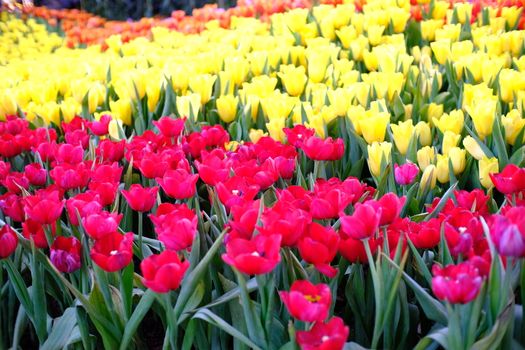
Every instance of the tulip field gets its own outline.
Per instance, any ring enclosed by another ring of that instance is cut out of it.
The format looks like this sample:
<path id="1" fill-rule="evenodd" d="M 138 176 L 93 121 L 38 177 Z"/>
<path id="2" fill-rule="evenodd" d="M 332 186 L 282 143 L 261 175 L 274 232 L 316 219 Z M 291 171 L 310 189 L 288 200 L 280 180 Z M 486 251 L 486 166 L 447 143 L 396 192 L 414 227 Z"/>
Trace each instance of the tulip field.
<path id="1" fill-rule="evenodd" d="M 525 17 L 523 0 L 278 0 L 244 0 L 228 10 L 209 5 L 188 14 L 176 10 L 171 16 L 124 21 L 105 19 L 80 10 L 58 10 L 12 4 L 0 13 L 0 349 L 253 349 L 270 350 L 451 349 L 525 349 Z"/>

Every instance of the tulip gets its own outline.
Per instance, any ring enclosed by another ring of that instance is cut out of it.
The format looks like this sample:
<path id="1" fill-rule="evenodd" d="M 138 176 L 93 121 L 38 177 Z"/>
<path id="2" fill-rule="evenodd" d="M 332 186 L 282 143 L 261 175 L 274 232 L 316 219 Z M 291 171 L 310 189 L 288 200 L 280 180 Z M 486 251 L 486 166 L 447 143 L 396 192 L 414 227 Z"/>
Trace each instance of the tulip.
<path id="1" fill-rule="evenodd" d="M 120 99 L 116 101 L 110 101 L 109 103 L 112 114 L 116 119 L 120 120 L 123 124 L 127 125 L 131 125 L 132 120 L 131 119 L 131 107 L 132 101 L 128 98 L 123 98 L 125 99 Z M 109 129 L 110 123 L 108 127 Z"/>
<path id="2" fill-rule="evenodd" d="M 79 218 L 81 219 L 91 214 L 98 213 L 102 210 L 102 206 L 100 202 L 97 194 L 93 192 L 88 191 L 69 198 L 66 202 L 66 209 L 68 214 L 69 220 L 72 225 L 80 225 Z"/>
<path id="3" fill-rule="evenodd" d="M 17 111 L 17 103 L 15 97 L 12 92 L 8 90 L 4 90 L 2 97 L 0 100 L 0 118 L 1 120 L 5 120 L 6 116 L 15 115 L 16 115 Z"/>
<path id="4" fill-rule="evenodd" d="M 50 249 L 50 259 L 53 264 L 60 272 L 67 273 L 72 273 L 81 268 L 81 249 L 82 249 L 80 241 L 74 237 L 70 237 L 58 236 L 55 240 Z"/>
<path id="5" fill-rule="evenodd" d="M 409 224 L 413 226 L 411 232 L 408 233 L 408 237 L 414 245 L 416 247 L 420 249 L 432 249 L 436 247 L 439 243 L 441 238 L 441 232 L 442 220 L 435 218 L 429 220 L 424 222 L 417 223 L 412 222 Z"/>
<path id="6" fill-rule="evenodd" d="M 448 155 L 452 165 L 454 175 L 458 175 L 462 173 L 465 169 L 466 165 L 466 151 L 458 147 L 454 147 L 452 148 L 451 148 Z"/>
<path id="7" fill-rule="evenodd" d="M 388 112 L 381 112 L 374 116 L 359 120 L 359 126 L 365 140 L 369 144 L 376 142 L 383 142 L 385 138 L 386 130 L 388 124 L 390 120 L 390 116 Z"/>
<path id="8" fill-rule="evenodd" d="M 356 203 L 354 214 L 344 216 L 340 218 L 342 231 L 346 237 L 363 240 L 374 236 L 379 227 L 381 216 L 381 208 L 376 209 L 372 205 L 365 203 Z"/>
<path id="9" fill-rule="evenodd" d="M 434 147 L 424 146 L 426 147 L 424 147 L 417 151 L 417 159 L 419 167 L 422 171 L 426 171 L 424 170 L 430 165 L 435 163 L 436 159 L 435 151 Z"/>
<path id="10" fill-rule="evenodd" d="M 497 158 L 496 161 L 487 162 L 483 168 L 483 174 L 489 174 L 490 177 L 494 185 L 498 191 L 504 194 L 514 194 L 525 190 L 525 168 L 520 168 L 513 164 L 510 164 L 505 167 L 502 172 L 496 173 L 498 169 L 495 165 L 497 161 Z M 482 173 L 480 168 L 480 177 Z M 480 167 L 481 169 L 481 162 Z"/>
<path id="11" fill-rule="evenodd" d="M 235 238 L 227 241 L 226 246 L 226 253 L 222 255 L 222 259 L 229 265 L 246 274 L 253 275 L 266 274 L 273 270 L 280 261 L 280 255 L 281 235 L 264 235 L 260 234 L 250 240 L 239 238 Z"/>
<path id="12" fill-rule="evenodd" d="M 103 136 L 107 134 L 109 130 L 109 124 L 112 119 L 111 115 L 107 114 L 104 114 L 99 116 L 99 118 L 92 122 L 88 122 L 87 125 L 91 132 L 95 135 L 99 136 Z"/>
<path id="13" fill-rule="evenodd" d="M 16 250 L 18 243 L 18 238 L 15 231 L 8 225 L 4 225 L 0 230 L 0 259 L 4 259 L 8 257 Z"/>
<path id="14" fill-rule="evenodd" d="M 277 234 L 281 235 L 281 242 L 282 246 L 288 246 L 292 247 L 296 245 L 298 241 L 302 237 L 311 221 L 311 218 L 309 214 L 303 210 L 292 207 L 286 202 L 277 202 L 273 207 L 265 209 L 260 218 L 262 226 L 258 228 L 259 232 L 268 235 L 273 234 Z"/>
<path id="15" fill-rule="evenodd" d="M 403 185 L 407 185 L 412 184 L 419 172 L 419 168 L 416 164 L 408 162 L 408 163 L 404 164 L 400 166 L 396 164 L 394 166 L 394 170 L 395 180 L 397 184 Z"/>
<path id="16" fill-rule="evenodd" d="M 252 143 L 256 143 L 263 137 L 267 136 L 269 135 L 262 130 L 260 129 L 250 129 L 249 134 L 249 138 Z"/>
<path id="17" fill-rule="evenodd" d="M 391 142 L 384 142 L 378 143 L 377 141 L 372 144 L 367 146 L 368 154 L 368 163 L 370 171 L 373 176 L 380 177 L 383 163 L 386 165 L 390 163 L 390 157 L 392 146 Z"/>
<path id="18" fill-rule="evenodd" d="M 303 66 L 296 67 L 292 65 L 287 66 L 281 66 L 281 72 L 277 74 L 282 81 L 287 93 L 291 96 L 300 96 L 303 92 L 308 78 L 306 75 L 305 67 Z"/>
<path id="19" fill-rule="evenodd" d="M 162 135 L 169 138 L 176 137 L 180 136 L 184 130 L 185 118 L 178 118 L 176 119 L 169 116 L 164 116 L 157 121 L 153 121 L 153 124 L 158 128 Z"/>
<path id="20" fill-rule="evenodd" d="M 434 188 L 436 186 L 437 174 L 437 169 L 435 165 L 428 165 L 423 172 L 420 183 L 420 187 L 422 191 L 430 190 Z"/>
<path id="21" fill-rule="evenodd" d="M 390 125 L 394 139 L 395 144 L 397 148 L 402 155 L 405 155 L 407 151 L 412 135 L 414 131 L 414 127 L 411 119 L 397 124 L 392 124 Z"/>
<path id="22" fill-rule="evenodd" d="M 39 190 L 33 195 L 24 197 L 23 201 L 24 207 L 24 211 L 29 218 L 43 225 L 46 224 L 53 224 L 60 217 L 64 206 L 64 201 L 60 199 L 58 191 L 50 190 Z"/>
<path id="23" fill-rule="evenodd" d="M 192 246 L 197 230 L 197 217 L 194 211 L 188 208 L 185 204 L 179 205 L 170 205 L 166 203 L 159 206 L 155 216 L 150 216 L 153 222 L 159 240 L 165 245 L 166 249 L 177 251 L 188 249 Z"/>
<path id="24" fill-rule="evenodd" d="M 464 113 L 460 110 L 453 110 L 448 114 L 444 114 L 438 119 L 433 117 L 433 123 L 444 135 L 446 131 L 450 131 L 456 134 L 461 134 L 464 124 Z"/>
<path id="25" fill-rule="evenodd" d="M 26 215 L 24 211 L 24 206 L 21 198 L 15 194 L 8 192 L 7 193 L 0 195 L 0 208 L 3 214 L 11 218 L 15 222 L 23 222 Z"/>
<path id="26" fill-rule="evenodd" d="M 389 225 L 399 218 L 402 209 L 405 203 L 406 197 L 399 197 L 395 194 L 390 192 L 383 196 L 378 200 L 371 200 L 364 203 L 369 205 L 376 209 L 377 213 L 380 213 L 380 217 L 379 226 Z"/>
<path id="27" fill-rule="evenodd" d="M 492 133 L 494 121 L 496 116 L 496 107 L 497 101 L 493 99 L 484 99 L 477 99 L 472 106 L 467 106 L 466 109 L 472 119 L 475 129 L 478 134 L 480 139 L 483 140 Z"/>
<path id="28" fill-rule="evenodd" d="M 148 188 L 144 188 L 139 184 L 134 184 L 130 186 L 129 190 L 122 190 L 121 193 L 126 199 L 131 209 L 140 212 L 146 212 L 151 210 L 155 203 L 158 191 L 158 187 L 156 186 Z"/>
<path id="29" fill-rule="evenodd" d="M 324 140 L 318 137 L 314 136 L 310 136 L 302 143 L 300 147 L 305 153 L 308 158 L 319 161 L 322 160 L 330 160 L 332 161 L 341 159 L 343 155 L 344 151 L 344 144 L 343 139 L 339 138 L 334 140 L 330 137 Z"/>
<path id="30" fill-rule="evenodd" d="M 183 96 L 178 96 L 176 100 L 176 104 L 178 115 L 181 117 L 186 117 L 196 119 L 201 107 L 201 96 L 197 93 L 193 93 Z"/>
<path id="31" fill-rule="evenodd" d="M 432 135 L 430 127 L 428 123 L 421 121 L 415 125 L 414 130 L 416 135 L 417 135 L 420 145 L 424 147 L 426 146 L 430 146 L 432 143 Z"/>
<path id="32" fill-rule="evenodd" d="M 444 39 L 429 43 L 436 60 L 440 65 L 444 65 L 450 56 L 451 54 L 451 44 L 450 40 L 442 40 Z"/>
<path id="33" fill-rule="evenodd" d="M 159 184 L 168 196 L 177 199 L 186 199 L 190 198 L 194 196 L 196 192 L 196 183 L 199 179 L 199 175 L 195 174 L 190 174 L 184 169 L 178 169 L 176 170 L 169 170 L 164 174 L 163 178 L 158 178 L 156 179 Z"/>
<path id="34" fill-rule="evenodd" d="M 212 94 L 212 90 L 215 82 L 218 76 L 207 74 L 202 74 L 200 75 L 195 75 L 190 77 L 189 82 L 189 86 L 192 91 L 200 96 L 200 103 L 203 105 L 207 103 L 210 99 Z M 196 115 L 197 110 L 193 110 L 194 114 Z"/>
<path id="35" fill-rule="evenodd" d="M 446 183 L 450 181 L 450 172 L 449 161 L 449 157 L 445 155 L 438 154 L 437 157 L 436 168 L 436 172 L 437 180 L 442 184 Z"/>
<path id="36" fill-rule="evenodd" d="M 480 291 L 483 280 L 477 268 L 467 261 L 456 265 L 449 265 L 443 268 L 439 267 L 438 265 L 434 265 L 432 269 L 433 276 L 432 281 L 432 289 L 437 298 L 441 300 L 447 301 L 453 304 L 465 304 L 475 299 Z"/>
<path id="37" fill-rule="evenodd" d="M 86 216 L 82 219 L 82 223 L 84 228 L 86 232 L 91 238 L 95 239 L 99 239 L 108 234 L 118 231 L 119 224 L 124 214 L 110 213 L 106 211 L 102 211 L 99 213 L 94 213 Z"/>
<path id="38" fill-rule="evenodd" d="M 329 286 L 325 284 L 319 284 L 315 285 L 306 280 L 296 280 L 291 286 L 289 292 L 284 291 L 280 291 L 279 294 L 288 311 L 292 317 L 304 322 L 322 322 L 327 318 L 332 301 L 332 296 Z"/>
<path id="39" fill-rule="evenodd" d="M 349 328 L 345 326 L 343 320 L 338 317 L 333 317 L 327 322 L 316 322 L 314 326 L 308 331 L 297 331 L 296 338 L 298 345 L 304 350 L 339 350 L 343 349 L 349 334 Z"/>
<path id="40" fill-rule="evenodd" d="M 128 233 L 124 235 L 117 232 L 106 235 L 96 241 L 91 250 L 90 256 L 97 265 L 102 269 L 108 272 L 113 272 L 118 271 L 127 266 L 131 262 L 133 255 L 132 247 L 133 243 L 133 233 Z"/>
<path id="41" fill-rule="evenodd" d="M 28 219 L 22 223 L 22 233 L 25 238 L 34 242 L 35 247 L 43 249 L 48 247 L 48 243 L 44 229 L 43 225 L 30 219 Z M 51 225 L 51 230 L 52 230 L 51 234 L 54 235 L 56 230 L 56 224 Z"/>
<path id="42" fill-rule="evenodd" d="M 238 103 L 239 99 L 238 96 L 230 95 L 225 95 L 217 98 L 216 103 L 218 113 L 221 120 L 226 123 L 230 123 L 234 120 L 236 116 Z"/>
<path id="43" fill-rule="evenodd" d="M 36 186 L 43 186 L 46 184 L 47 178 L 47 171 L 38 163 L 32 163 L 27 165 L 26 165 L 24 169 L 24 174 L 25 176 L 28 180 L 31 185 Z"/>
<path id="44" fill-rule="evenodd" d="M 189 262 L 185 261 L 181 262 L 177 253 L 176 252 L 167 250 L 157 255 L 152 255 L 143 260 L 140 265 L 143 276 L 144 276 L 143 281 L 144 285 L 157 293 L 166 293 L 172 290 L 178 289 L 180 285 L 185 273 L 189 266 Z"/>
<path id="45" fill-rule="evenodd" d="M 450 149 L 457 146 L 461 138 L 461 135 L 456 134 L 451 131 L 445 131 L 443 139 L 442 150 L 443 155 L 448 155 Z"/>
<path id="46" fill-rule="evenodd" d="M 337 269 L 330 266 L 330 264 L 337 253 L 337 249 L 339 241 L 339 237 L 335 231 L 330 227 L 325 227 L 315 222 L 311 222 L 305 234 L 300 240 L 298 244 L 299 251 L 303 260 L 315 266 L 315 268 L 328 277 L 333 278 L 337 273 Z"/>
<path id="47" fill-rule="evenodd" d="M 496 215 L 492 224 L 490 232 L 493 241 L 499 254 L 505 256 L 519 258 L 525 257 L 525 207 L 516 207 L 511 208 L 502 215 Z"/>
<path id="48" fill-rule="evenodd" d="M 505 130 L 505 134 L 506 142 L 511 145 L 514 145 L 519 134 L 525 126 L 525 119 L 521 118 L 521 113 L 517 110 L 512 110 L 505 116 L 501 116 L 501 123 Z"/>
<path id="49" fill-rule="evenodd" d="M 466 136 L 463 140 L 463 145 L 464 147 L 468 152 L 471 156 L 479 161 L 480 160 L 484 157 L 486 157 L 485 153 L 484 152 L 478 143 L 474 138 L 470 136 Z"/>

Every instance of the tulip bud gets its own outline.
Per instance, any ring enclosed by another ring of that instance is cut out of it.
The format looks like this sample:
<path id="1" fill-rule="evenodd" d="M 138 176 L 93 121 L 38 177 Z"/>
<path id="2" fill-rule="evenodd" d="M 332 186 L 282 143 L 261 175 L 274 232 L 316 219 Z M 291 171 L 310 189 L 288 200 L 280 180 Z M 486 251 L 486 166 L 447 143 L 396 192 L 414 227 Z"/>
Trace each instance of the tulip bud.
<path id="1" fill-rule="evenodd" d="M 477 141 L 472 137 L 470 136 L 466 136 L 463 141 L 463 145 L 470 155 L 477 160 L 481 160 L 482 158 L 486 156 L 484 152 L 481 148 Z"/>
<path id="2" fill-rule="evenodd" d="M 267 136 L 269 135 L 262 130 L 260 129 L 250 129 L 249 134 L 250 141 L 253 143 L 257 143 L 259 140 L 260 139 L 265 136 Z"/>
<path id="3" fill-rule="evenodd" d="M 429 190 L 433 189 L 436 185 L 437 175 L 437 170 L 435 165 L 431 164 L 432 165 L 427 166 L 423 172 L 420 183 L 420 189 L 423 191 Z"/>
<path id="4" fill-rule="evenodd" d="M 461 137 L 461 136 L 450 131 L 446 131 L 444 134 L 442 148 L 442 152 L 444 155 L 448 155 L 450 149 L 457 146 Z"/>
<path id="5" fill-rule="evenodd" d="M 406 154 L 410 141 L 414 131 L 414 127 L 411 119 L 404 122 L 401 122 L 397 124 L 391 124 L 392 132 L 395 144 L 397 148 L 402 155 Z"/>
<path id="6" fill-rule="evenodd" d="M 308 77 L 306 76 L 305 67 L 302 66 L 296 67 L 292 65 L 286 66 L 281 66 L 281 72 L 277 74 L 282 81 L 287 93 L 291 96 L 299 96 L 303 93 Z"/>
<path id="7" fill-rule="evenodd" d="M 449 150 L 449 151 L 448 155 L 452 163 L 454 175 L 458 175 L 464 171 L 466 166 L 466 152 L 465 150 L 458 147 L 454 147 Z"/>
<path id="8" fill-rule="evenodd" d="M 439 120 L 443 114 L 444 108 L 445 107 L 441 104 L 431 103 L 428 106 L 427 115 L 427 119 L 431 124 L 433 120 L 434 119 Z"/>
<path id="9" fill-rule="evenodd" d="M 488 189 L 493 187 L 494 185 L 490 177 L 490 174 L 499 173 L 499 164 L 498 159 L 494 157 L 490 158 L 483 156 L 479 161 L 479 176 L 480 182 L 482 186 Z"/>
<path id="10" fill-rule="evenodd" d="M 432 137 L 431 130 L 429 124 L 423 121 L 421 121 L 416 124 L 415 128 L 415 132 L 422 147 L 423 146 L 430 146 L 432 142 Z"/>
<path id="11" fill-rule="evenodd" d="M 359 120 L 360 130 L 362 131 L 363 137 L 368 144 L 371 144 L 375 142 L 383 142 L 385 138 L 386 128 L 390 120 L 390 114 L 387 112 L 380 112 L 373 116 Z"/>
<path id="12" fill-rule="evenodd" d="M 377 46 L 381 41 L 382 36 L 385 29 L 385 26 L 377 25 L 369 25 L 367 29 L 367 33 L 369 42 L 371 46 Z"/>
<path id="13" fill-rule="evenodd" d="M 520 112 L 516 109 L 512 109 L 506 116 L 501 116 L 501 122 L 505 130 L 505 134 L 506 142 L 511 145 L 514 145 L 517 137 L 521 131 L 525 126 L 525 119 L 521 118 Z"/>
<path id="14" fill-rule="evenodd" d="M 433 118 L 432 120 L 434 125 L 443 133 L 447 131 L 451 131 L 457 134 L 461 134 L 464 124 L 464 113 L 460 110 L 454 110 L 447 114 L 443 114 L 440 119 Z"/>
<path id="15" fill-rule="evenodd" d="M 212 90 L 216 79 L 217 79 L 217 75 L 204 74 L 200 74 L 202 75 L 197 75 L 190 77 L 189 82 L 189 86 L 192 91 L 200 96 L 200 103 L 203 105 L 207 103 L 210 99 L 212 94 Z M 194 111 L 195 115 L 197 113 Z"/>
<path id="16" fill-rule="evenodd" d="M 279 119 L 271 119 L 270 122 L 266 123 L 266 126 L 270 136 L 274 139 L 278 141 L 283 142 L 285 138 L 285 133 L 284 135 L 283 129 L 285 126 L 285 121 L 284 117 Z"/>
<path id="17" fill-rule="evenodd" d="M 127 125 L 131 125 L 131 113 L 132 115 L 131 106 L 131 101 L 128 97 L 124 99 L 120 99 L 116 101 L 110 101 L 110 109 L 114 117 L 120 120 L 123 124 Z"/>
<path id="18" fill-rule="evenodd" d="M 426 146 L 417 151 L 417 159 L 419 167 L 423 172 L 429 165 L 436 163 L 435 162 L 435 151 L 434 147 Z"/>
<path id="19" fill-rule="evenodd" d="M 466 107 L 467 111 L 471 117 L 475 128 L 481 140 L 484 140 L 486 136 L 490 135 L 492 132 L 496 111 L 497 100 L 484 98 L 474 100 L 472 105 Z"/>
<path id="20" fill-rule="evenodd" d="M 446 183 L 450 181 L 449 162 L 449 157 L 445 155 L 438 154 L 437 156 L 436 169 L 437 180 L 442 184 Z"/>
<path id="21" fill-rule="evenodd" d="M 201 105 L 201 94 L 193 93 L 188 95 L 184 96 L 177 97 L 176 102 L 177 111 L 180 117 L 185 117 L 192 118 L 196 119 L 200 109 Z"/>
<path id="22" fill-rule="evenodd" d="M 5 120 L 5 117 L 9 115 L 15 115 L 17 111 L 17 105 L 15 97 L 10 91 L 4 91 L 1 98 L 0 99 L 0 120 Z"/>
<path id="23" fill-rule="evenodd" d="M 238 96 L 230 95 L 225 95 L 220 97 L 216 99 L 216 104 L 219 116 L 222 121 L 226 123 L 230 123 L 235 119 L 237 110 L 238 102 L 239 99 Z"/>
<path id="24" fill-rule="evenodd" d="M 450 46 L 451 44 L 450 40 L 437 40 L 439 41 L 432 42 L 430 45 L 435 57 L 437 62 L 442 65 L 444 65 L 451 54 L 451 50 Z"/>
<path id="25" fill-rule="evenodd" d="M 368 163 L 371 174 L 377 177 L 381 176 L 381 165 L 384 161 L 386 166 L 390 161 L 390 157 L 392 146 L 391 142 L 373 142 L 372 144 L 367 146 L 368 154 Z"/>

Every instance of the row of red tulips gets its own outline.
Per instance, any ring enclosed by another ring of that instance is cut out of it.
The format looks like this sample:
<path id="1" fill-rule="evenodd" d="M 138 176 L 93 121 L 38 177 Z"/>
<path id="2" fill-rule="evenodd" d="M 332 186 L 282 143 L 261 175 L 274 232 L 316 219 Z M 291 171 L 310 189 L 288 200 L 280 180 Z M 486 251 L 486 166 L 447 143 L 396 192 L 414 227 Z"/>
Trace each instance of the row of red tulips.
<path id="1" fill-rule="evenodd" d="M 220 125 L 204 126 L 169 117 L 154 122 L 155 130 L 119 142 L 108 137 L 109 118 L 89 122 L 78 117 L 57 129 L 31 127 L 26 120 L 13 117 L 0 124 L 0 180 L 4 189 L 0 201 L 5 224 L 0 231 L 0 253 L 6 272 L 0 272 L 1 296 L 16 295 L 17 303 L 0 307 L 3 317 L 0 348 L 19 342 L 24 332 L 43 346 L 58 332 L 46 320 L 55 314 L 55 325 L 68 308 L 81 305 L 86 314 L 78 312 L 74 324 L 86 329 L 70 344 L 113 347 L 142 344 L 136 331 L 146 315 L 161 319 L 166 336 L 163 345 L 175 348 L 192 343 L 207 328 L 194 320 L 205 320 L 214 331 L 195 347 L 211 346 L 215 341 L 264 349 L 298 345 L 306 349 L 340 349 L 349 338 L 365 346 L 400 348 L 434 341 L 448 348 L 480 347 L 488 338 L 496 344 L 512 345 L 512 318 L 508 315 L 517 286 L 525 287 L 521 260 L 525 255 L 525 169 L 512 165 L 491 177 L 500 195 L 452 188 L 435 200 L 416 169 L 410 162 L 386 169 L 384 177 L 394 179 L 397 193 L 387 192 L 381 181 L 377 188 L 349 175 L 341 160 L 348 145 L 341 139 L 321 139 L 303 125 L 285 129 L 287 144 L 265 137 L 255 142 L 230 142 L 230 136 Z M 16 309 L 24 311 L 33 326 L 26 329 L 11 320 Z M 210 309 L 234 299 L 242 303 L 229 304 L 230 311 Z M 169 296 L 154 301 L 144 288 Z M 65 289 L 62 297 L 55 294 L 56 287 Z M 122 320 L 113 320 L 112 312 L 117 311 Z M 234 319 L 234 312 L 240 312 L 245 318 Z M 432 298 L 426 287 L 445 305 Z M 246 275 L 257 277 L 246 282 Z M 278 290 L 282 304 L 275 298 Z M 222 262 L 216 257 L 222 250 Z"/>

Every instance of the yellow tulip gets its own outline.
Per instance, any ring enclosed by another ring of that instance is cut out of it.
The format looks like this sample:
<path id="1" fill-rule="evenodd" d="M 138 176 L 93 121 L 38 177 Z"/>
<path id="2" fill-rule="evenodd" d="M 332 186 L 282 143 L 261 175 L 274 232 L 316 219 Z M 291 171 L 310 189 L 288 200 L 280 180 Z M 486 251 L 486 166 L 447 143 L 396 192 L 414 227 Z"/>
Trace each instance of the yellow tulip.
<path id="1" fill-rule="evenodd" d="M 250 64 L 245 58 L 237 56 L 233 56 L 235 57 L 230 57 L 225 60 L 225 71 L 231 73 L 231 76 L 235 85 L 239 86 L 245 81 L 250 69 Z M 191 77 L 190 79 L 190 88 L 191 86 Z M 213 82 L 212 85 L 213 87 Z"/>
<path id="2" fill-rule="evenodd" d="M 470 155 L 474 158 L 478 160 L 480 160 L 484 157 L 486 157 L 485 153 L 475 139 L 470 136 L 466 136 L 463 141 L 463 145 Z"/>
<path id="3" fill-rule="evenodd" d="M 250 141 L 253 143 L 257 143 L 262 137 L 267 136 L 268 136 L 268 133 L 265 133 L 263 130 L 259 129 L 250 129 L 249 134 Z"/>
<path id="4" fill-rule="evenodd" d="M 131 101 L 128 97 L 124 99 L 120 99 L 116 101 L 110 101 L 110 109 L 114 117 L 122 121 L 123 124 L 127 125 L 131 125 L 132 120 L 131 119 Z"/>
<path id="5" fill-rule="evenodd" d="M 120 129 L 122 129 L 122 121 L 118 119 L 112 119 L 109 124 L 108 129 L 108 133 L 112 139 L 120 140 L 121 139 L 120 134 Z"/>
<path id="6" fill-rule="evenodd" d="M 461 134 L 464 124 L 464 113 L 460 110 L 454 110 L 447 114 L 443 114 L 440 119 L 433 118 L 433 123 L 443 134 L 447 131 L 451 131 L 456 134 Z"/>
<path id="7" fill-rule="evenodd" d="M 410 141 L 415 129 L 413 124 L 411 119 L 397 124 L 390 124 L 395 144 L 397 148 L 402 155 L 406 155 Z"/>
<path id="8" fill-rule="evenodd" d="M 430 103 L 428 106 L 427 114 L 427 118 L 429 122 L 433 125 L 433 119 L 435 119 L 439 120 L 443 115 L 444 110 L 444 106 L 442 104 Z"/>
<path id="9" fill-rule="evenodd" d="M 300 96 L 303 92 L 305 88 L 305 85 L 308 79 L 306 72 L 305 67 L 302 66 L 296 67 L 292 65 L 288 65 L 286 66 L 281 66 L 281 71 L 278 75 L 283 83 L 287 93 L 292 96 Z"/>
<path id="10" fill-rule="evenodd" d="M 200 95 L 200 101 L 202 105 L 206 104 L 210 100 L 212 93 L 213 87 L 217 77 L 216 75 L 204 74 L 200 74 L 202 75 L 197 75 L 190 77 L 189 82 L 189 86 L 192 92 L 196 93 Z"/>
<path id="11" fill-rule="evenodd" d="M 193 93 L 185 96 L 176 97 L 176 103 L 177 111 L 180 117 L 188 117 L 188 118 L 192 117 L 196 119 L 201 107 L 201 95 L 197 93 Z"/>
<path id="12" fill-rule="evenodd" d="M 157 106 L 158 101 L 159 102 L 161 86 L 158 84 L 153 83 L 146 86 L 146 90 L 147 98 L 148 109 L 150 112 L 154 112 Z"/>
<path id="13" fill-rule="evenodd" d="M 424 147 L 425 146 L 430 146 L 432 142 L 432 137 L 431 130 L 429 124 L 423 121 L 421 121 L 416 124 L 415 128 L 415 132 L 418 138 L 420 145 Z"/>
<path id="14" fill-rule="evenodd" d="M 15 115 L 17 111 L 17 103 L 15 97 L 11 91 L 7 90 L 7 91 L 2 92 L 0 99 L 0 120 L 5 120 L 5 117 L 9 115 Z"/>
<path id="15" fill-rule="evenodd" d="M 222 121 L 226 123 L 230 123 L 235 119 L 237 110 L 238 103 L 239 99 L 238 96 L 230 95 L 225 95 L 220 97 L 216 99 L 216 104 L 219 116 Z"/>
<path id="16" fill-rule="evenodd" d="M 325 50 L 322 51 L 318 50 L 312 50 L 307 53 L 308 65 L 308 76 L 311 81 L 315 83 L 319 83 L 323 81 L 325 77 L 326 69 L 328 66 L 330 58 L 330 52 Z"/>
<path id="17" fill-rule="evenodd" d="M 351 103 L 352 91 L 348 89 L 340 88 L 334 90 L 328 90 L 327 94 L 330 102 L 330 105 L 334 107 L 335 112 L 337 116 L 345 116 L 349 108 Z"/>
<path id="18" fill-rule="evenodd" d="M 341 42 L 342 47 L 345 49 L 349 49 L 351 42 L 357 38 L 357 32 L 354 26 L 353 25 L 349 25 L 344 27 L 340 28 L 340 30 L 336 30 L 336 34 L 339 39 Z"/>
<path id="19" fill-rule="evenodd" d="M 441 40 L 430 43 L 430 46 L 435 57 L 437 62 L 442 65 L 446 63 L 451 54 L 451 50 L 450 46 L 451 44 L 450 40 Z"/>
<path id="20" fill-rule="evenodd" d="M 63 100 L 59 107 L 64 121 L 66 122 L 70 122 L 75 116 L 81 112 L 81 105 L 77 103 L 76 99 L 71 98 L 70 98 Z"/>
<path id="21" fill-rule="evenodd" d="M 436 186 L 437 178 L 437 170 L 436 166 L 432 164 L 425 168 L 422 175 L 420 183 L 420 189 L 424 192 L 428 190 L 432 190 Z"/>
<path id="22" fill-rule="evenodd" d="M 377 46 L 381 41 L 382 36 L 385 29 L 385 26 L 377 25 L 369 25 L 367 29 L 367 33 L 369 42 L 371 46 Z"/>
<path id="23" fill-rule="evenodd" d="M 436 156 L 434 147 L 426 146 L 424 147 L 423 147 L 417 151 L 417 158 L 418 164 L 420 169 L 424 171 L 426 167 L 430 165 L 435 163 Z"/>
<path id="24" fill-rule="evenodd" d="M 443 184 L 446 183 L 450 181 L 449 159 L 449 157 L 445 155 L 438 154 L 437 156 L 436 169 L 437 181 Z"/>
<path id="25" fill-rule="evenodd" d="M 509 28 L 514 28 L 522 11 L 522 9 L 515 6 L 509 7 L 505 6 L 501 8 L 501 17 L 505 18 L 506 21 Z"/>
<path id="26" fill-rule="evenodd" d="M 382 161 L 386 165 L 390 163 L 390 157 L 392 146 L 391 142 L 373 142 L 372 144 L 367 146 L 368 156 L 368 163 L 370 171 L 373 176 L 378 177 L 381 175 L 381 167 Z"/>
<path id="27" fill-rule="evenodd" d="M 494 185 L 490 177 L 490 174 L 499 173 L 499 163 L 497 158 L 493 157 L 491 158 L 483 157 L 479 162 L 479 179 L 482 186 L 488 189 L 493 187 Z"/>
<path id="28" fill-rule="evenodd" d="M 432 41 L 435 39 L 435 35 L 436 29 L 441 28 L 442 28 L 444 24 L 444 20 L 439 20 L 431 19 L 429 20 L 421 21 L 421 32 L 423 40 Z"/>
<path id="29" fill-rule="evenodd" d="M 266 122 L 266 127 L 268 131 L 270 136 L 274 139 L 281 142 L 284 142 L 285 136 L 283 129 L 285 126 L 285 119 L 283 118 L 279 119 L 276 118 L 272 119 L 267 123 Z"/>
<path id="30" fill-rule="evenodd" d="M 312 116 L 312 118 L 306 123 L 305 124 L 306 127 L 314 129 L 316 133 L 319 137 L 324 138 L 326 137 L 326 126 L 323 117 L 319 114 Z"/>
<path id="31" fill-rule="evenodd" d="M 446 131 L 444 134 L 443 138 L 442 147 L 442 152 L 444 155 L 448 155 L 450 149 L 457 146 L 461 138 L 461 135 L 455 134 L 454 132 L 450 131 Z"/>
<path id="32" fill-rule="evenodd" d="M 454 147 L 449 150 L 448 155 L 451 161 L 453 167 L 453 171 L 455 175 L 459 175 L 460 174 L 465 170 L 466 164 L 466 152 L 465 150 L 458 147 Z"/>
<path id="33" fill-rule="evenodd" d="M 473 121 L 474 126 L 478 134 L 480 139 L 483 140 L 492 133 L 494 120 L 496 116 L 496 107 L 497 101 L 492 99 L 482 99 L 476 100 L 473 106 L 467 107 L 467 111 L 471 117 Z"/>
<path id="34" fill-rule="evenodd" d="M 374 142 L 383 142 L 385 137 L 386 131 L 387 126 L 390 120 L 390 114 L 387 112 L 381 112 L 369 117 L 359 120 L 359 126 L 362 133 L 363 137 L 368 144 L 372 144 Z"/>
<path id="35" fill-rule="evenodd" d="M 511 145 L 514 145 L 518 136 L 521 131 L 525 126 L 525 119 L 521 118 L 521 114 L 517 109 L 513 109 L 505 116 L 501 116 L 501 122 L 505 130 L 505 134 L 506 142 Z"/>
<path id="36" fill-rule="evenodd" d="M 449 2 L 445 1 L 435 1 L 434 6 L 432 12 L 432 18 L 434 19 L 438 19 L 443 20 L 449 7 Z"/>

